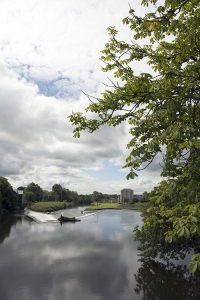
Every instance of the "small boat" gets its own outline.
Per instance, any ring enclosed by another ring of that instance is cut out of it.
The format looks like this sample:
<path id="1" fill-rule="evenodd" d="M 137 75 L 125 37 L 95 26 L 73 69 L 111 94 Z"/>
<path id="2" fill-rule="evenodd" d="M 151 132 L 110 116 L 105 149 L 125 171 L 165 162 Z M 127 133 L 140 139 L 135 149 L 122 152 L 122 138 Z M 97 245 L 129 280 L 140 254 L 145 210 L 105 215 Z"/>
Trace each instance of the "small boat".
<path id="1" fill-rule="evenodd" d="M 61 215 L 61 217 L 57 219 L 61 222 L 73 222 L 82 221 L 78 219 L 77 219 L 74 217 L 66 217 Z"/>

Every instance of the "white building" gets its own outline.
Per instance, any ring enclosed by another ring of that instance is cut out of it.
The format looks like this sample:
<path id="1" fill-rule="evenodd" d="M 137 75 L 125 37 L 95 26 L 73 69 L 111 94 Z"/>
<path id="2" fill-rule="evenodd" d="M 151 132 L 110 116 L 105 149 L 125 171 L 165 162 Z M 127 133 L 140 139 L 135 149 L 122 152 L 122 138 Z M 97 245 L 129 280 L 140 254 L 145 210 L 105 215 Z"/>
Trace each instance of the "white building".
<path id="1" fill-rule="evenodd" d="M 134 195 L 134 191 L 131 189 L 122 189 L 121 192 L 120 196 L 119 194 L 119 199 L 118 199 L 121 204 L 124 204 L 124 202 L 132 202 Z"/>

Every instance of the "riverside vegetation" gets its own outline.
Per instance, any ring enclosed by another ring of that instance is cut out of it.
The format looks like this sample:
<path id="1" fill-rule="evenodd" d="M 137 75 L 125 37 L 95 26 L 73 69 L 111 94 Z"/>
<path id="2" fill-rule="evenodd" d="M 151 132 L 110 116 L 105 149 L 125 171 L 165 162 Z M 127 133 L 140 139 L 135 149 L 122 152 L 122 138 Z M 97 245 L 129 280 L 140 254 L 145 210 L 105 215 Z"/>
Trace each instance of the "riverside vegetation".
<path id="1" fill-rule="evenodd" d="M 94 202 L 85 210 L 95 210 L 112 209 L 128 209 L 135 210 L 139 211 L 144 205 L 145 204 L 140 202 L 134 203 L 135 202 L 122 204 L 116 203 L 100 203 Z"/>
<path id="2" fill-rule="evenodd" d="M 109 208 L 117 208 L 115 209 L 127 208 L 127 202 L 124 206 L 120 204 L 116 203 L 117 195 L 110 195 L 95 191 L 91 194 L 87 195 L 80 195 L 76 192 L 64 188 L 60 185 L 56 184 L 52 186 L 52 191 L 43 190 L 39 185 L 32 182 L 26 187 L 19 187 L 18 190 L 23 189 L 24 201 L 25 207 L 34 211 L 43 212 L 45 213 L 68 208 L 81 205 L 91 205 L 88 210 L 104 209 Z M 0 176 L 0 214 L 6 212 L 11 212 L 16 211 L 22 209 L 22 197 L 14 191 L 12 187 L 6 178 Z M 138 204 L 141 208 L 142 204 L 143 203 L 139 203 L 137 198 L 134 198 L 130 204 L 129 202 L 129 207 L 137 209 Z M 142 199 L 145 203 L 147 195 L 145 191 Z M 106 201 L 105 203 L 101 201 Z"/>
<path id="3" fill-rule="evenodd" d="M 15 192 L 10 184 L 6 178 L 2 177 L 0 177 L 0 215 L 3 213 L 8 212 L 12 212 L 18 210 L 20 207 L 20 200 L 16 192 Z"/>
<path id="4" fill-rule="evenodd" d="M 65 201 L 64 202 L 60 202 L 56 201 L 54 202 L 39 202 L 33 203 L 28 207 L 30 210 L 47 213 L 47 212 L 51 212 L 63 209 L 67 209 L 71 207 L 75 206 L 74 202 L 69 203 Z M 84 209 L 88 211 L 93 210 L 113 209 L 125 209 L 140 210 L 144 205 L 144 203 L 140 203 L 140 202 L 135 203 L 133 202 L 128 204 L 110 203 L 92 202 L 88 208 Z"/>
<path id="5" fill-rule="evenodd" d="M 39 202 L 33 203 L 28 207 L 29 209 L 34 211 L 46 213 L 47 212 L 51 212 L 63 209 L 66 209 L 74 206 L 74 203 L 67 203 L 66 201 L 62 202 L 54 201 L 56 202 Z"/>
<path id="6" fill-rule="evenodd" d="M 108 208 L 116 208 L 120 206 L 116 203 L 109 203 L 112 202 L 116 202 L 117 198 L 117 194 L 112 195 L 104 194 L 100 192 L 95 191 L 91 194 L 87 195 L 78 194 L 77 192 L 64 188 L 59 184 L 54 184 L 51 191 L 43 190 L 39 185 L 32 182 L 26 187 L 19 187 L 18 190 L 23 190 L 24 206 L 30 209 L 35 211 L 46 212 L 50 212 L 62 209 L 66 209 L 72 207 L 82 205 L 92 205 L 92 209 L 95 209 L 95 203 L 97 204 L 96 206 Z M 17 210 L 22 209 L 22 197 L 14 191 L 12 187 L 6 178 L 0 176 L 0 214 L 4 212 L 12 212 Z M 102 201 L 107 201 L 108 203 L 103 204 Z M 139 201 L 136 198 L 135 201 Z M 135 204 L 133 202 L 131 205 Z"/>

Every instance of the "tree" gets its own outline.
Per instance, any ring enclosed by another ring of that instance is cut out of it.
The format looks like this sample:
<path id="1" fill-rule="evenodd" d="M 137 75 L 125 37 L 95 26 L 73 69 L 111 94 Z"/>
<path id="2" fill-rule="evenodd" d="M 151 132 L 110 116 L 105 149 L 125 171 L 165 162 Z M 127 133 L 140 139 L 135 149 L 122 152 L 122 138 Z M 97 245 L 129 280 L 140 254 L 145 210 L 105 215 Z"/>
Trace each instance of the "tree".
<path id="1" fill-rule="evenodd" d="M 55 201 L 55 195 L 53 191 L 43 190 L 43 197 L 42 201 L 46 202 L 49 201 Z"/>
<path id="2" fill-rule="evenodd" d="M 24 196 L 25 202 L 28 204 L 35 202 L 36 202 L 36 194 L 33 192 L 31 192 L 27 191 Z"/>
<path id="3" fill-rule="evenodd" d="M 62 197 L 62 191 L 63 189 L 61 185 L 59 184 L 54 184 L 52 187 L 52 191 L 54 192 L 56 201 L 62 201 L 63 200 Z"/>
<path id="4" fill-rule="evenodd" d="M 51 192 L 47 190 L 43 190 L 43 197 L 42 201 L 47 202 L 47 201 L 51 201 L 50 198 Z"/>
<path id="5" fill-rule="evenodd" d="M 52 191 L 56 193 L 56 194 L 60 194 L 61 190 L 62 190 L 62 186 L 59 184 L 54 184 L 52 187 Z"/>
<path id="6" fill-rule="evenodd" d="M 146 258 L 150 257 L 155 258 L 158 256 L 165 259 L 174 258 L 176 259 L 181 258 L 181 259 L 185 258 L 186 253 L 190 253 L 193 249 L 196 253 L 200 252 L 200 244 L 199 235 L 197 231 L 200 224 L 199 220 L 195 225 L 196 229 L 192 227 L 194 231 L 191 235 L 188 226 L 193 222 L 193 218 L 197 221 L 195 215 L 190 215 L 188 209 L 190 209 L 190 202 L 192 202 L 193 196 L 193 189 L 190 190 L 188 186 L 183 187 L 181 183 L 179 184 L 172 180 L 163 181 L 149 193 L 149 201 L 142 208 L 142 214 L 144 222 L 142 229 L 136 228 L 134 229 L 135 233 L 135 239 L 140 242 L 139 248 L 142 257 Z"/>
<path id="7" fill-rule="evenodd" d="M 78 193 L 74 191 L 70 191 L 69 189 L 64 188 L 59 184 L 54 184 L 52 188 L 52 192 L 54 193 L 54 199 L 57 201 L 61 201 L 74 202 L 74 204 L 78 203 L 79 202 L 79 198 Z"/>
<path id="8" fill-rule="evenodd" d="M 147 192 L 145 192 L 147 191 L 143 192 L 141 202 L 148 202 L 149 200 L 149 196 Z"/>
<path id="9" fill-rule="evenodd" d="M 36 196 L 35 197 L 28 195 L 30 196 L 28 196 L 32 203 L 33 202 L 40 202 L 42 199 L 43 195 L 43 191 L 39 185 L 32 182 L 33 183 L 31 183 L 25 188 L 24 193 L 24 198 L 27 199 L 27 193 L 31 192 L 32 193 Z"/>
<path id="10" fill-rule="evenodd" d="M 145 169 L 154 159 L 157 154 L 161 152 L 163 159 L 163 169 L 161 175 L 167 179 L 165 183 L 161 184 L 150 202 L 152 207 L 143 212 L 144 224 L 139 241 L 145 245 L 144 235 L 149 243 L 149 252 L 156 244 L 156 239 L 151 241 L 151 237 L 148 233 L 155 225 L 160 243 L 160 250 L 174 248 L 174 244 L 184 247 L 184 243 L 188 244 L 191 239 L 199 238 L 200 232 L 199 218 L 200 214 L 199 198 L 200 192 L 200 95 L 200 29 L 199 25 L 200 11 L 200 5 L 199 0 L 165 0 L 163 5 L 159 5 L 158 0 L 143 0 L 142 5 L 146 6 L 150 4 L 154 5 L 154 10 L 144 16 L 137 16 L 130 7 L 129 16 L 122 21 L 132 29 L 134 41 L 129 43 L 117 40 L 117 31 L 114 26 L 108 28 L 110 39 L 106 45 L 101 58 L 105 65 L 103 71 L 113 71 L 117 81 L 110 81 L 101 97 L 97 98 L 88 96 L 90 103 L 85 112 L 94 113 L 94 118 L 88 120 L 83 113 L 73 113 L 69 118 L 75 127 L 74 136 L 79 138 L 81 130 L 95 131 L 102 125 L 116 126 L 123 122 L 129 122 L 131 139 L 127 146 L 130 151 L 125 166 L 131 169 L 126 179 L 132 179 L 137 175 L 137 171 Z M 152 71 L 148 73 L 135 74 L 131 64 L 135 61 L 141 63 L 146 60 Z M 195 251 L 194 261 L 190 265 L 190 271 L 200 270 L 200 256 L 198 246 Z M 170 199 L 170 207 L 167 203 L 168 198 Z M 141 40 L 141 44 L 135 42 Z"/>
<path id="11" fill-rule="evenodd" d="M 9 212 L 15 210 L 19 208 L 19 199 L 17 194 L 15 193 L 7 179 L 3 177 L 0 177 L 0 212 L 4 211 L 8 211 Z"/>
<path id="12" fill-rule="evenodd" d="M 138 197 L 134 196 L 133 199 L 132 203 L 133 202 L 135 202 L 135 203 L 139 202 L 139 201 Z"/>
<path id="13" fill-rule="evenodd" d="M 1 193 L 1 191 L 0 194 L 0 215 L 2 211 L 2 209 L 3 198 Z"/>
<path id="14" fill-rule="evenodd" d="M 83 205 L 86 204 L 91 204 L 93 199 L 92 200 L 92 195 L 86 195 L 80 194 L 82 195 L 78 195 L 78 200 L 79 204 Z"/>
<path id="15" fill-rule="evenodd" d="M 98 204 L 104 197 L 104 195 L 100 192 L 94 191 L 92 195 L 93 201 L 96 202 L 97 202 L 97 207 L 98 205 Z"/>
<path id="16" fill-rule="evenodd" d="M 62 200 L 69 202 L 76 202 L 74 198 L 74 196 L 77 197 L 73 194 L 75 193 L 73 192 L 68 189 L 63 188 L 61 192 L 62 194 L 61 193 L 62 197 Z"/>
<path id="17" fill-rule="evenodd" d="M 75 191 L 71 191 L 73 199 L 73 201 L 75 204 L 76 206 L 78 204 L 79 200 L 78 193 Z"/>

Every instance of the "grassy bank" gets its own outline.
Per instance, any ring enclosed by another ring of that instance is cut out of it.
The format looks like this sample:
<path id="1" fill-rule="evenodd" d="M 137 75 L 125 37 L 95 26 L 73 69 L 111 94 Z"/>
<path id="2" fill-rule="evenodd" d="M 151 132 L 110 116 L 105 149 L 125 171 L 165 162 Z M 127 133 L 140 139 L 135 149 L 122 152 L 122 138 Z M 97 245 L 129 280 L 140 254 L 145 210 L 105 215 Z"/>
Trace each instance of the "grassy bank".
<path id="1" fill-rule="evenodd" d="M 63 209 L 66 209 L 74 206 L 74 204 L 72 201 L 71 203 L 65 202 L 57 202 L 59 201 L 53 202 L 54 201 L 50 202 L 37 202 L 32 204 L 27 208 L 34 211 L 43 212 L 51 212 Z"/>
<path id="2" fill-rule="evenodd" d="M 70 203 L 66 202 L 62 202 L 54 201 L 56 202 L 51 201 L 53 202 L 37 202 L 32 204 L 27 208 L 34 211 L 48 213 L 46 212 L 51 212 L 63 209 L 66 209 L 74 206 L 76 205 L 72 202 Z M 141 203 L 125 205 L 120 204 L 116 203 L 100 203 L 94 202 L 85 210 L 94 210 L 113 209 L 127 209 L 140 210 L 141 207 Z"/>
<path id="3" fill-rule="evenodd" d="M 140 210 L 140 208 L 141 208 L 139 204 L 135 205 L 135 204 L 124 205 L 116 203 L 99 203 L 93 202 L 90 207 L 89 207 L 85 210 L 95 210 L 112 209 L 125 209 Z"/>
<path id="4" fill-rule="evenodd" d="M 124 206 L 120 204 L 116 203 L 98 203 L 98 204 L 95 202 L 93 202 L 90 207 L 89 207 L 85 210 L 94 210 L 109 209 L 122 209 Z"/>

